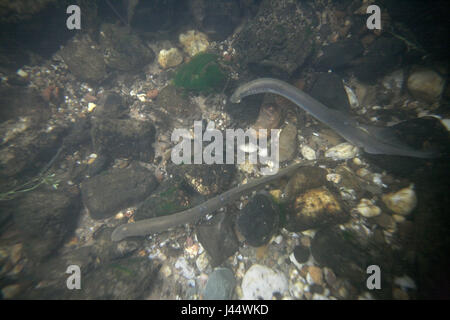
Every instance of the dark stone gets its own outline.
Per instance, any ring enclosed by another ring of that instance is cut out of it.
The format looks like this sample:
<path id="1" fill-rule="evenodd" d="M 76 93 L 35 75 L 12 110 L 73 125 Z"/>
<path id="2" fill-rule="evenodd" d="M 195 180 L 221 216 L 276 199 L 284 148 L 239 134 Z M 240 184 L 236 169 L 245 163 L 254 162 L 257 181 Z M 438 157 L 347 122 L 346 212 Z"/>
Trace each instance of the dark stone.
<path id="1" fill-rule="evenodd" d="M 219 212 L 210 220 L 206 223 L 197 226 L 197 237 L 199 241 L 205 249 L 209 256 L 211 266 L 214 267 L 221 265 L 226 259 L 234 254 L 239 248 L 239 243 L 233 229 L 233 223 L 230 215 L 224 212 Z"/>
<path id="2" fill-rule="evenodd" d="M 82 285 L 84 285 L 82 290 L 66 290 L 65 299 L 100 299 L 105 300 L 116 299 L 120 300 L 127 299 L 143 299 L 150 294 L 157 277 L 159 266 L 154 264 L 153 261 L 145 257 L 134 257 L 111 262 L 100 267 L 86 274 L 82 279 Z"/>
<path id="3" fill-rule="evenodd" d="M 61 50 L 61 54 L 70 71 L 73 75 L 81 80 L 93 83 L 97 83 L 103 80 L 107 76 L 106 66 L 102 52 L 90 38 L 86 35 L 79 37 L 75 37 Z"/>
<path id="4" fill-rule="evenodd" d="M 230 269 L 224 268 L 216 268 L 209 276 L 203 295 L 203 300 L 230 300 L 232 297 L 236 281 L 234 277 L 234 273 Z"/>
<path id="5" fill-rule="evenodd" d="M 358 40 L 354 39 L 347 39 L 342 41 L 336 42 L 322 48 L 323 54 L 317 61 L 317 68 L 322 71 L 328 71 L 329 69 L 336 70 L 341 69 L 348 66 L 357 57 L 363 54 L 364 50 L 363 46 Z"/>
<path id="6" fill-rule="evenodd" d="M 236 171 L 236 167 L 234 165 L 220 164 L 214 164 L 210 165 L 184 165 L 179 168 L 180 175 L 184 177 L 185 183 L 198 193 L 202 195 L 216 195 L 228 189 Z"/>
<path id="7" fill-rule="evenodd" d="M 309 248 L 301 245 L 299 245 L 294 248 L 294 254 L 295 258 L 298 263 L 304 263 L 308 261 L 310 255 L 310 251 Z"/>
<path id="8" fill-rule="evenodd" d="M 305 60 L 311 53 L 313 49 L 314 35 L 314 25 L 310 22 L 316 20 L 313 14 L 314 10 L 310 7 L 311 3 L 308 4 L 292 0 L 271 1 L 265 0 L 260 5 L 257 15 L 244 26 L 243 30 L 238 33 L 235 41 L 234 46 L 237 51 L 237 58 L 242 65 L 252 67 L 260 73 L 264 70 L 269 73 L 286 78 L 286 74 L 291 75 L 297 68 L 303 64 Z"/>
<path id="9" fill-rule="evenodd" d="M 246 240 L 249 245 L 257 247 L 264 245 L 270 240 L 272 236 L 277 230 L 279 219 L 279 213 L 277 208 L 269 196 L 262 194 L 256 194 L 249 202 L 240 213 L 236 222 L 238 230 Z"/>
<path id="10" fill-rule="evenodd" d="M 103 173 L 83 181 L 81 189 L 82 193 L 83 202 L 88 209 L 90 214 L 93 219 L 101 219 L 112 216 L 120 210 L 128 207 L 142 200 L 150 194 L 157 187 L 157 181 L 152 172 L 136 163 L 132 163 L 128 168 L 123 169 L 117 168 L 113 168 Z"/>
<path id="11" fill-rule="evenodd" d="M 7 120 L 16 120 L 20 117 L 32 117 L 32 124 L 34 127 L 47 120 L 50 116 L 50 110 L 41 96 L 34 90 L 30 88 L 18 87 L 6 87 L 2 86 L 0 89 L 0 124 Z"/>
<path id="12" fill-rule="evenodd" d="M 186 191 L 181 179 L 174 175 L 174 178 L 164 180 L 158 187 L 155 192 L 145 199 L 135 212 L 134 215 L 136 221 L 144 219 L 152 218 L 166 215 L 185 210 L 190 207 L 190 196 L 187 191 Z"/>
<path id="13" fill-rule="evenodd" d="M 119 158 L 129 158 L 146 162 L 150 162 L 153 156 L 153 149 L 152 145 L 154 141 L 155 133 L 155 129 L 152 123 L 147 121 L 139 121 L 132 119 L 93 119 L 91 131 L 92 142 L 94 149 L 97 154 L 102 154 L 106 155 L 112 159 Z"/>
<path id="14" fill-rule="evenodd" d="M 114 92 L 106 92 L 100 100 L 97 106 L 94 110 L 92 114 L 98 117 L 114 118 L 117 119 L 122 118 L 128 109 L 124 104 L 122 97 L 118 93 Z"/>
<path id="15" fill-rule="evenodd" d="M 225 39 L 232 33 L 237 25 L 240 21 L 240 1 L 234 0 L 219 1 L 215 0 L 198 0 L 189 2 L 191 12 L 196 24 L 201 31 L 207 34 L 209 38 L 216 41 L 220 41 Z"/>
<path id="16" fill-rule="evenodd" d="M 367 239 L 365 235 L 360 235 L 352 230 L 342 230 L 338 227 L 332 227 L 320 229 L 315 235 L 311 243 L 311 252 L 314 258 L 321 267 L 328 267 L 332 269 L 337 276 L 350 281 L 353 285 L 361 290 L 367 290 L 366 283 L 368 275 L 366 271 L 368 266 L 372 265 L 376 265 L 380 267 L 382 273 L 381 280 L 381 289 L 373 293 L 378 297 L 387 299 L 391 297 L 392 291 L 392 251 L 385 245 L 381 245 L 374 242 L 371 238 Z"/>
<path id="17" fill-rule="evenodd" d="M 59 127 L 49 132 L 46 131 L 47 120 L 50 118 L 50 110 L 45 102 L 37 92 L 29 88 L 13 88 L 1 87 L 0 92 L 0 134 L 2 137 L 2 143 L 0 151 L 0 174 L 3 178 L 8 177 L 16 176 L 26 170 L 30 172 L 36 171 L 48 161 L 58 148 L 58 144 L 64 129 Z"/>
<path id="18" fill-rule="evenodd" d="M 155 103 L 160 109 L 165 110 L 170 117 L 170 122 L 173 122 L 173 125 L 177 127 L 181 125 L 184 127 L 192 127 L 193 121 L 201 119 L 201 111 L 197 105 L 193 103 L 188 99 L 186 99 L 186 95 L 181 88 L 179 89 L 172 85 L 168 85 L 160 91 L 156 99 Z"/>
<path id="19" fill-rule="evenodd" d="M 327 185 L 328 181 L 326 179 L 327 172 L 325 169 L 318 167 L 302 167 L 296 170 L 294 175 L 290 178 L 288 183 L 285 188 L 285 192 L 289 199 L 293 199 L 298 195 L 310 189 L 319 187 Z"/>
<path id="20" fill-rule="evenodd" d="M 35 260 L 39 261 L 47 257 L 58 249 L 68 237 L 75 228 L 80 209 L 81 209 L 79 196 L 78 192 L 72 193 L 63 192 L 59 190 L 41 191 L 36 190 L 25 194 L 19 199 L 14 207 L 14 212 L 13 217 L 15 223 L 22 233 L 24 237 L 24 247 L 30 257 Z"/>
<path id="21" fill-rule="evenodd" d="M 401 57 L 406 48 L 403 41 L 395 38 L 379 37 L 371 44 L 366 55 L 353 61 L 351 69 L 358 78 L 359 79 L 366 82 L 372 82 L 395 69 L 401 61 Z"/>
<path id="22" fill-rule="evenodd" d="M 101 45 L 106 53 L 104 57 L 105 62 L 108 67 L 121 71 L 133 71 L 151 62 L 155 57 L 155 55 L 151 48 L 145 45 L 137 35 L 131 33 L 130 28 L 125 27 L 121 27 L 117 25 L 104 23 L 101 27 L 100 45 Z"/>
<path id="23" fill-rule="evenodd" d="M 318 77 L 310 91 L 310 95 L 328 107 L 336 110 L 348 113 L 351 111 L 350 106 L 346 92 L 341 78 L 337 74 L 333 73 L 321 73 Z"/>

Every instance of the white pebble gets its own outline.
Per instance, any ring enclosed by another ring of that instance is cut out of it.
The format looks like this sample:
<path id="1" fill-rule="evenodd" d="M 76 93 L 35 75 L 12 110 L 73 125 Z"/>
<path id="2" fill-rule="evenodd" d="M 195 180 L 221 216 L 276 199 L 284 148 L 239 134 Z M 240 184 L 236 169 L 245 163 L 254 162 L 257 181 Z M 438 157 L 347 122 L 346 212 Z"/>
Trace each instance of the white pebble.
<path id="1" fill-rule="evenodd" d="M 255 264 L 245 273 L 242 283 L 243 299 L 250 300 L 263 299 L 267 300 L 272 299 L 274 293 L 280 293 L 282 296 L 288 289 L 288 282 L 286 278 L 282 273 L 273 270 L 263 265 Z"/>
<path id="2" fill-rule="evenodd" d="M 338 184 L 341 180 L 341 175 L 334 173 L 330 173 L 332 174 L 327 174 L 326 178 L 328 182 L 329 181 L 330 181 L 336 184 Z"/>
<path id="3" fill-rule="evenodd" d="M 328 157 L 332 158 L 336 160 L 342 160 L 354 158 L 357 154 L 358 152 L 358 148 L 349 143 L 345 142 L 337 145 L 329 149 L 325 152 L 325 156 Z"/>
<path id="4" fill-rule="evenodd" d="M 377 216 L 381 214 L 381 209 L 373 204 L 370 200 L 363 198 L 355 209 L 363 216 L 368 218 Z"/>
<path id="5" fill-rule="evenodd" d="M 383 201 L 390 210 L 397 214 L 404 215 L 408 215 L 413 211 L 417 204 L 417 198 L 412 184 L 408 187 L 400 190 L 396 192 L 386 194 L 381 197 Z"/>
<path id="6" fill-rule="evenodd" d="M 305 145 L 301 147 L 301 153 L 304 158 L 308 160 L 315 160 L 316 158 L 316 152 L 310 147 L 306 145 Z"/>

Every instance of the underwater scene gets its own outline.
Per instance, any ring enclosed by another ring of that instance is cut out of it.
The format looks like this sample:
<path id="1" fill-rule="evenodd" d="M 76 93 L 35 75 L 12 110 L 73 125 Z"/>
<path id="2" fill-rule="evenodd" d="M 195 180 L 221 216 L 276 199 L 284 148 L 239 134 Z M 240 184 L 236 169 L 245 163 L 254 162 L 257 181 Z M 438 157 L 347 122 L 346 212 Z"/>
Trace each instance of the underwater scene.
<path id="1" fill-rule="evenodd" d="M 11 300 L 419 300 L 450 299 L 450 85 L 448 1 L 395 0 L 0 0 L 0 299 Z M 199 309 L 191 304 L 179 314 L 213 315 L 214 309 Z M 253 305 L 253 314 L 267 314 L 267 305 Z"/>

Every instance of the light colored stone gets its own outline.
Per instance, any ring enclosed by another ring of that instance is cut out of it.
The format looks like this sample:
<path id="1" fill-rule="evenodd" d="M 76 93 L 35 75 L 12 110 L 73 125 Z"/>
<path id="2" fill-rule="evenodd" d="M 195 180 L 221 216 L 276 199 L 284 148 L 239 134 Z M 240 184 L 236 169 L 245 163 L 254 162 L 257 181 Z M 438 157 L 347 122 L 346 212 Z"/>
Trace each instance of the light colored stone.
<path id="1" fill-rule="evenodd" d="M 417 198 L 412 184 L 408 187 L 400 190 L 396 192 L 386 194 L 382 196 L 382 200 L 390 210 L 397 214 L 404 215 L 408 215 L 413 211 L 417 204 Z"/>
<path id="2" fill-rule="evenodd" d="M 168 50 L 164 50 L 164 49 L 159 52 L 158 58 L 158 62 L 163 69 L 164 67 L 164 69 L 176 66 L 182 63 L 183 61 L 183 57 L 180 51 L 176 48 L 172 48 Z"/>
<path id="3" fill-rule="evenodd" d="M 344 87 L 347 94 L 347 95 L 351 108 L 355 108 L 359 107 L 359 102 L 357 97 L 353 90 L 349 87 L 345 85 Z"/>
<path id="4" fill-rule="evenodd" d="M 434 102 L 438 101 L 442 93 L 444 88 L 445 80 L 436 72 L 430 69 L 424 68 L 418 68 L 412 72 L 408 78 L 407 84 L 410 92 L 415 98 L 423 100 L 429 102 Z"/>
<path id="5" fill-rule="evenodd" d="M 326 178 L 328 182 L 329 181 L 330 181 L 336 184 L 337 184 L 341 181 L 342 177 L 340 174 L 332 173 L 331 174 L 327 174 Z"/>
<path id="6" fill-rule="evenodd" d="M 185 52 L 191 57 L 201 52 L 205 52 L 209 45 L 208 37 L 203 33 L 195 30 L 191 30 L 187 32 L 179 35 L 179 40 L 183 47 Z"/>
<path id="7" fill-rule="evenodd" d="M 283 295 L 288 289 L 288 282 L 286 278 L 282 273 L 273 270 L 263 265 L 255 264 L 245 274 L 241 284 L 243 295 L 243 299 L 254 300 L 262 298 L 262 299 L 267 300 L 272 299 L 273 293 L 277 292 Z"/>
<path id="8" fill-rule="evenodd" d="M 381 214 L 381 209 L 373 204 L 370 200 L 363 198 L 355 209 L 363 216 L 367 218 L 369 218 L 377 216 Z"/>
<path id="9" fill-rule="evenodd" d="M 316 158 L 316 152 L 310 147 L 306 145 L 303 145 L 301 148 L 301 153 L 304 158 L 308 160 L 315 160 Z"/>
<path id="10" fill-rule="evenodd" d="M 325 156 L 328 157 L 332 158 L 336 160 L 342 160 L 354 158 L 357 154 L 358 152 L 358 148 L 349 143 L 345 142 L 340 144 L 339 144 L 329 149 L 325 152 Z"/>
<path id="11" fill-rule="evenodd" d="M 203 272 L 204 271 L 205 271 L 208 266 L 209 262 L 205 252 L 201 254 L 200 254 L 196 260 L 196 265 L 199 271 Z"/>

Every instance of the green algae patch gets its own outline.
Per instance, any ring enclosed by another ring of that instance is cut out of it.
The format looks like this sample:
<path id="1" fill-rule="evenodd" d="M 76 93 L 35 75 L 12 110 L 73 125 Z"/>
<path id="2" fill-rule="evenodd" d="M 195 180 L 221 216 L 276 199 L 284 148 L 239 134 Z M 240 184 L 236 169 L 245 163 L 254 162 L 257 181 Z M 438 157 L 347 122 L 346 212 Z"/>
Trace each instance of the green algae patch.
<path id="1" fill-rule="evenodd" d="M 218 56 L 210 53 L 199 53 L 193 57 L 188 63 L 186 63 L 179 68 L 176 73 L 173 81 L 175 86 L 183 88 L 187 90 L 199 92 L 213 92 L 223 87 L 226 77 L 217 61 L 218 61 Z"/>

